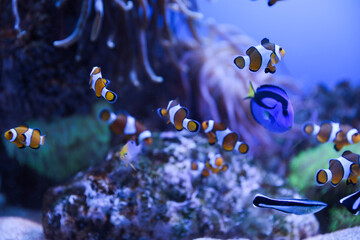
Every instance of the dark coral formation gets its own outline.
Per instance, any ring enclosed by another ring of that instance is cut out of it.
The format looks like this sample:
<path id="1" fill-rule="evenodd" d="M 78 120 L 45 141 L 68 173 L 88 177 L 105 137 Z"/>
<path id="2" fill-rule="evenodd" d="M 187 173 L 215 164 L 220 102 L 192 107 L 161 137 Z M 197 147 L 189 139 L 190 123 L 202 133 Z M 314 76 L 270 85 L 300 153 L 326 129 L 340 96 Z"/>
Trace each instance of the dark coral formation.
<path id="1" fill-rule="evenodd" d="M 138 161 L 133 162 L 137 170 L 127 167 L 110 153 L 107 162 L 102 166 L 80 174 L 69 184 L 50 189 L 45 198 L 43 214 L 43 223 L 45 236 L 50 239 L 62 239 L 66 238 L 81 239 L 191 239 L 197 237 L 208 236 L 221 238 L 242 237 L 260 238 L 269 237 L 289 237 L 302 238 L 317 233 L 318 224 L 313 215 L 295 217 L 272 211 L 252 207 L 252 197 L 260 191 L 265 194 L 290 197 L 297 194 L 286 188 L 283 181 L 275 175 L 267 173 L 251 164 L 246 158 L 237 154 L 223 154 L 225 160 L 231 167 L 225 172 L 217 175 L 212 173 L 208 178 L 201 177 L 201 171 L 194 171 L 190 169 L 191 162 L 204 160 L 209 152 L 214 152 L 217 148 L 209 146 L 206 139 L 201 137 L 187 138 L 169 132 L 165 138 L 155 134 L 153 146 L 144 154 L 140 155 Z"/>

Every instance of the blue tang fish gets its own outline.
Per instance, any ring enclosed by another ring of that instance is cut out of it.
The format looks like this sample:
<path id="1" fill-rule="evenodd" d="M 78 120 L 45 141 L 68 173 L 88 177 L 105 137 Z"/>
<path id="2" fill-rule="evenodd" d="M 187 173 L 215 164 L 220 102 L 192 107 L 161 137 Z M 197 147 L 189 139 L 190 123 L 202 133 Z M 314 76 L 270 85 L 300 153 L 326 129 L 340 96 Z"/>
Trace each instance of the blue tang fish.
<path id="1" fill-rule="evenodd" d="M 257 194 L 254 199 L 252 204 L 256 207 L 265 208 L 269 208 L 288 213 L 299 215 L 312 214 L 317 212 L 320 211 L 327 206 L 327 204 L 323 202 L 310 200 L 306 199 L 273 199 L 260 194 Z"/>
<path id="2" fill-rule="evenodd" d="M 341 199 L 340 202 L 343 205 L 353 214 L 358 215 L 360 210 L 360 191 L 359 191 L 352 194 Z"/>
<path id="3" fill-rule="evenodd" d="M 256 93 L 250 81 L 249 95 L 244 99 L 251 98 L 251 111 L 253 116 L 255 120 L 270 132 L 284 132 L 289 130 L 293 126 L 294 118 L 294 114 L 292 105 L 289 99 L 287 94 L 284 90 L 279 87 L 272 85 L 263 85 L 256 89 Z"/>

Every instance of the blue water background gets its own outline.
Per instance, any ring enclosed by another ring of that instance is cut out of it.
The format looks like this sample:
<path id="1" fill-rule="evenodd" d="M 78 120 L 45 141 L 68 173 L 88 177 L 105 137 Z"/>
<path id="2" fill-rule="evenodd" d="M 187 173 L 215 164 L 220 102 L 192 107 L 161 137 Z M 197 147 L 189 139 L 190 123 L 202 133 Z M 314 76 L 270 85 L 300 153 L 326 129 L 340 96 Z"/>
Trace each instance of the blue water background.
<path id="1" fill-rule="evenodd" d="M 324 83 L 330 87 L 340 80 L 349 80 L 357 85 L 360 83 L 360 0 L 286 0 L 277 2 L 274 6 L 269 7 L 266 0 L 251 1 L 247 0 L 218 0 L 214 1 L 198 0 L 199 10 L 207 17 L 215 18 L 217 22 L 234 24 L 239 27 L 252 38 L 259 42 L 264 37 L 268 37 L 270 41 L 282 46 L 286 51 L 285 57 L 277 69 L 277 73 L 289 75 L 295 78 L 301 86 L 306 87 L 315 83 Z"/>

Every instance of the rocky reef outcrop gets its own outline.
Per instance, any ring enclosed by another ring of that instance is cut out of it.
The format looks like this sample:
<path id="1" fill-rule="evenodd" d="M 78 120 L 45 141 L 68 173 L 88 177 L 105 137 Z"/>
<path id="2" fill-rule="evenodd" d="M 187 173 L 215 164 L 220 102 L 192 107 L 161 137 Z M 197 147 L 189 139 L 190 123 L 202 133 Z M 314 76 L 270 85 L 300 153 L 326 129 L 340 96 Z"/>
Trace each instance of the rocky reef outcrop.
<path id="1" fill-rule="evenodd" d="M 50 189 L 45 196 L 42 221 L 46 238 L 51 239 L 189 239 L 201 237 L 228 238 L 240 238 L 262 239 L 267 238 L 298 239 L 314 235 L 318 232 L 319 225 L 314 215 L 296 216 L 265 209 L 259 209 L 252 206 L 252 199 L 256 193 L 279 197 L 301 197 L 287 186 L 284 180 L 273 174 L 262 170 L 251 157 L 223 151 L 222 156 L 229 167 L 227 171 L 205 177 L 201 175 L 201 170 L 191 170 L 192 161 L 203 162 L 210 153 L 216 153 L 220 150 L 215 146 L 208 145 L 207 140 L 199 135 L 191 137 L 185 137 L 178 133 L 170 132 L 155 135 L 152 146 L 145 149 L 133 163 L 136 171 L 119 159 L 115 157 L 114 151 L 110 152 L 103 164 L 80 173 L 68 184 Z"/>

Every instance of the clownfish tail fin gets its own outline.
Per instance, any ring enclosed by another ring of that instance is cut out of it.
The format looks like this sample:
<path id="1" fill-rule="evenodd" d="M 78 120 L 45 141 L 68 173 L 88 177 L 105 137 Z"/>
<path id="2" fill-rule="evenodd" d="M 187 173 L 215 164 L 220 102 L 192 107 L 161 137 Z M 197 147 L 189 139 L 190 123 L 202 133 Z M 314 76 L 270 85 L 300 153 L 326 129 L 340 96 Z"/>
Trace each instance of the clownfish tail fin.
<path id="1" fill-rule="evenodd" d="M 117 94 L 109 90 L 108 90 L 105 95 L 105 99 L 110 103 L 114 103 L 117 99 Z"/>
<path id="2" fill-rule="evenodd" d="M 238 68 L 242 69 L 249 65 L 250 64 L 250 60 L 249 56 L 239 56 L 234 59 L 234 63 Z"/>

